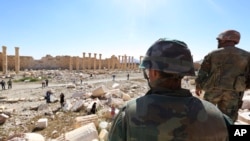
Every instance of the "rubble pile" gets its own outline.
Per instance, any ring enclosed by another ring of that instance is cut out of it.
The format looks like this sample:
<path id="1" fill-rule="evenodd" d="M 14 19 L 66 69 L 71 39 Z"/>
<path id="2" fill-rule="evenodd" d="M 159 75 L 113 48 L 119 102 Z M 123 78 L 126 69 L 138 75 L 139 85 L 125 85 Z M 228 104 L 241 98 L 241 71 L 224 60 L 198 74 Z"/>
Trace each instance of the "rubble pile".
<path id="1" fill-rule="evenodd" d="M 116 80 L 112 79 L 112 73 L 109 72 L 100 74 L 96 73 L 90 77 L 89 73 L 70 73 L 66 71 L 53 71 L 33 72 L 31 73 L 25 73 L 25 77 L 30 76 L 40 78 L 44 77 L 49 78 L 49 83 L 48 87 L 42 88 L 41 82 L 28 82 L 26 81 L 13 83 L 13 89 L 6 90 L 2 90 L 0 96 L 0 140 L 5 140 L 22 139 L 31 140 L 34 138 L 41 140 L 79 140 L 79 138 L 83 138 L 91 140 L 105 141 L 107 137 L 111 123 L 119 110 L 127 101 L 145 94 L 148 89 L 147 83 L 143 78 L 141 73 L 137 72 L 130 72 L 130 80 L 127 80 L 127 72 L 116 72 Z M 65 94 L 65 103 L 62 108 L 59 101 L 60 92 Z M 46 103 L 45 96 L 47 91 L 51 91 L 50 99 L 50 103 Z M 96 102 L 96 113 L 91 113 L 91 109 Z M 84 80 L 81 83 L 80 79 Z"/>
<path id="2" fill-rule="evenodd" d="M 13 89 L 1 90 L 0 97 L 0 141 L 13 141 L 17 140 L 34 141 L 62 141 L 66 140 L 71 141 L 106 141 L 112 122 L 119 111 L 126 102 L 144 95 L 148 90 L 148 85 L 142 74 L 138 71 L 129 72 L 131 77 L 127 80 L 127 72 L 115 72 L 101 71 L 100 73 L 96 72 L 78 72 L 73 73 L 68 71 L 56 70 L 44 70 L 40 71 L 27 71 L 22 74 L 22 76 L 14 76 L 13 80 L 17 80 L 21 77 L 34 77 L 42 80 L 37 82 L 26 81 L 13 83 Z M 247 91 L 243 99 L 243 103 L 242 108 L 239 112 L 239 119 L 236 124 L 250 124 L 250 115 L 249 111 L 250 107 L 250 92 Z M 182 84 L 182 87 L 190 90 L 194 94 L 194 77 L 184 77 Z M 43 78 L 49 78 L 49 85 L 43 88 L 41 83 Z M 65 101 L 63 105 L 60 104 L 60 93 L 64 93 L 65 97 Z M 52 94 L 48 95 L 50 100 L 48 104 L 46 94 L 48 91 Z M 114 81 L 112 76 L 115 74 L 116 76 Z"/>

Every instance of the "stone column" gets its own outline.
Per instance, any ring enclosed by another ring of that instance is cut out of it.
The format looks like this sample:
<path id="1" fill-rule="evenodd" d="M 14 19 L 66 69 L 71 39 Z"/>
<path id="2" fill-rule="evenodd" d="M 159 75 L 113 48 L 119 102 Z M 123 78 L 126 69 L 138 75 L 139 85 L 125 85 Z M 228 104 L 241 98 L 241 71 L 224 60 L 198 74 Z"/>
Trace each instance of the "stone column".
<path id="1" fill-rule="evenodd" d="M 118 55 L 118 61 L 119 61 L 117 66 L 118 68 L 119 71 L 121 67 L 121 57 L 122 56 Z"/>
<path id="2" fill-rule="evenodd" d="M 7 60 L 7 52 L 6 54 L 7 47 L 6 46 L 2 46 L 2 62 L 3 74 L 7 74 L 7 65 L 8 67 L 7 63 L 8 65 Z"/>
<path id="3" fill-rule="evenodd" d="M 69 70 L 72 71 L 72 57 L 70 55 L 69 60 Z"/>
<path id="4" fill-rule="evenodd" d="M 131 65 L 130 67 L 131 63 L 131 56 L 128 56 L 128 65 L 127 65 L 129 70 L 130 68 L 131 70 Z"/>
<path id="5" fill-rule="evenodd" d="M 96 70 L 96 55 L 98 54 L 94 53 L 94 70 Z"/>
<path id="6" fill-rule="evenodd" d="M 101 69 L 101 58 L 102 54 L 99 54 L 99 69 Z"/>
<path id="7" fill-rule="evenodd" d="M 123 70 L 124 62 L 124 56 L 121 56 L 122 60 L 121 58 L 121 62 L 120 69 Z"/>
<path id="8" fill-rule="evenodd" d="M 134 64 L 133 68 L 136 69 L 137 69 L 137 65 L 135 60 L 134 63 Z"/>
<path id="9" fill-rule="evenodd" d="M 85 65 L 86 63 L 86 59 L 85 61 L 86 57 L 85 59 L 85 53 L 83 52 L 82 67 L 82 69 L 85 70 L 86 69 Z"/>
<path id="10" fill-rule="evenodd" d="M 134 70 L 134 57 L 132 55 L 131 62 L 131 69 Z"/>
<path id="11" fill-rule="evenodd" d="M 125 56 L 125 63 L 124 61 L 125 67 L 124 69 L 127 70 L 127 56 L 125 54 L 124 58 Z"/>
<path id="12" fill-rule="evenodd" d="M 77 56 L 76 59 L 76 70 L 79 71 L 79 56 Z"/>
<path id="13" fill-rule="evenodd" d="M 20 70 L 20 60 L 19 51 L 19 47 L 15 47 L 15 70 L 16 74 L 18 74 Z"/>
<path id="14" fill-rule="evenodd" d="M 109 59 L 107 59 L 108 66 L 108 70 L 110 70 L 111 58 Z"/>
<path id="15" fill-rule="evenodd" d="M 91 69 L 91 53 L 87 53 L 89 54 L 88 63 L 88 69 Z"/>

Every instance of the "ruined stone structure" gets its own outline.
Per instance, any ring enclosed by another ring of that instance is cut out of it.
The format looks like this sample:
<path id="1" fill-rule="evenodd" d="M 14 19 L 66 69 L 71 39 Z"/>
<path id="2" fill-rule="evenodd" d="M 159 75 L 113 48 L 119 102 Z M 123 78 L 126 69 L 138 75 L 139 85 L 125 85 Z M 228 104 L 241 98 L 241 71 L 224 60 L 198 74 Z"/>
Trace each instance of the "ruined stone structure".
<path id="1" fill-rule="evenodd" d="M 84 51 L 82 57 L 76 56 L 60 56 L 52 57 L 51 55 L 47 55 L 39 60 L 34 60 L 33 57 L 29 56 L 20 56 L 19 53 L 19 47 L 15 47 L 15 55 L 7 55 L 7 48 L 6 46 L 2 46 L 2 52 L 0 52 L 0 65 L 3 67 L 0 67 L 0 72 L 2 70 L 3 74 L 7 74 L 9 70 L 10 71 L 15 71 L 17 74 L 20 70 L 31 69 L 35 70 L 42 69 L 59 69 L 78 70 L 76 71 L 83 70 L 96 70 L 101 69 L 118 70 L 122 70 L 124 71 L 129 70 L 133 70 L 138 69 L 138 64 L 134 63 L 135 62 L 133 56 L 129 56 L 125 55 L 121 56 L 120 54 L 117 58 L 114 54 L 109 58 L 102 59 L 102 54 L 99 54 L 99 58 L 97 58 L 97 54 L 93 52 L 93 57 L 91 53 L 88 53 L 88 57 L 85 56 L 86 53 Z M 122 58 L 122 60 L 119 59 Z"/>

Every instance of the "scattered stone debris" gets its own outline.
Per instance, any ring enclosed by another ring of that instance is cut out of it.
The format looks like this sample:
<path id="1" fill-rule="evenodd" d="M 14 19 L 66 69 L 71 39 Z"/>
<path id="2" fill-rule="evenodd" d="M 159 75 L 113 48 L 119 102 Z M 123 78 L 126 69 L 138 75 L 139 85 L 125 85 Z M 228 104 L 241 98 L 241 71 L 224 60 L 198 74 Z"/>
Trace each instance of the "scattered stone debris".
<path id="1" fill-rule="evenodd" d="M 129 72 L 129 81 L 127 77 L 128 72 L 123 72 L 119 71 L 115 72 L 103 71 L 99 73 L 96 70 L 95 73 L 86 72 L 77 72 L 73 73 L 66 70 L 54 70 L 25 72 L 25 76 L 34 76 L 39 78 L 40 82 L 14 82 L 24 75 L 19 76 L 17 75 L 13 76 L 13 84 L 12 89 L 2 90 L 0 94 L 0 141 L 14 141 L 18 140 L 22 141 L 66 141 L 64 140 L 73 141 L 106 141 L 113 119 L 118 113 L 120 108 L 128 101 L 144 95 L 148 90 L 148 86 L 147 82 L 140 71 L 133 71 Z M 250 92 L 245 94 L 241 111 L 239 111 L 239 119 L 237 124 L 250 124 L 249 112 L 250 106 Z M 191 92 L 194 93 L 194 78 L 189 77 L 185 77 L 182 83 L 184 88 L 190 89 Z M 45 74 L 49 79 L 50 85 L 45 87 L 41 85 L 42 79 Z M 47 104 L 45 97 L 47 91 L 51 91 L 50 102 Z M 62 106 L 60 102 L 60 93 L 64 93 L 65 102 Z M 114 82 L 110 74 L 116 74 Z M 95 113 L 91 112 L 95 104 Z M 91 77 L 88 76 L 93 73 L 95 75 Z"/>

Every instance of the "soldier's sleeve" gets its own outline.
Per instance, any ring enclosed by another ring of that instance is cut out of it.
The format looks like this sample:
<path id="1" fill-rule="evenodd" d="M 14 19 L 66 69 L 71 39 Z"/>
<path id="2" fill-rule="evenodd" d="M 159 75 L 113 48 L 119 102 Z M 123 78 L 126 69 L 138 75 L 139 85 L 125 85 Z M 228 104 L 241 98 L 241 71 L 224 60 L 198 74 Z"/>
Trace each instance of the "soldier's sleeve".
<path id="1" fill-rule="evenodd" d="M 125 107 L 123 108 L 122 108 L 118 114 L 113 122 L 113 123 L 110 130 L 108 137 L 108 141 L 126 141 L 126 126 L 124 117 L 125 115 L 125 111 L 124 111 L 126 107 Z"/>
<path id="2" fill-rule="evenodd" d="M 195 79 L 196 87 L 201 88 L 203 87 L 201 86 L 202 84 L 207 78 L 210 72 L 211 66 L 211 58 L 209 53 L 208 55 L 204 57 L 203 61 L 200 68 L 198 72 L 197 78 Z"/>

